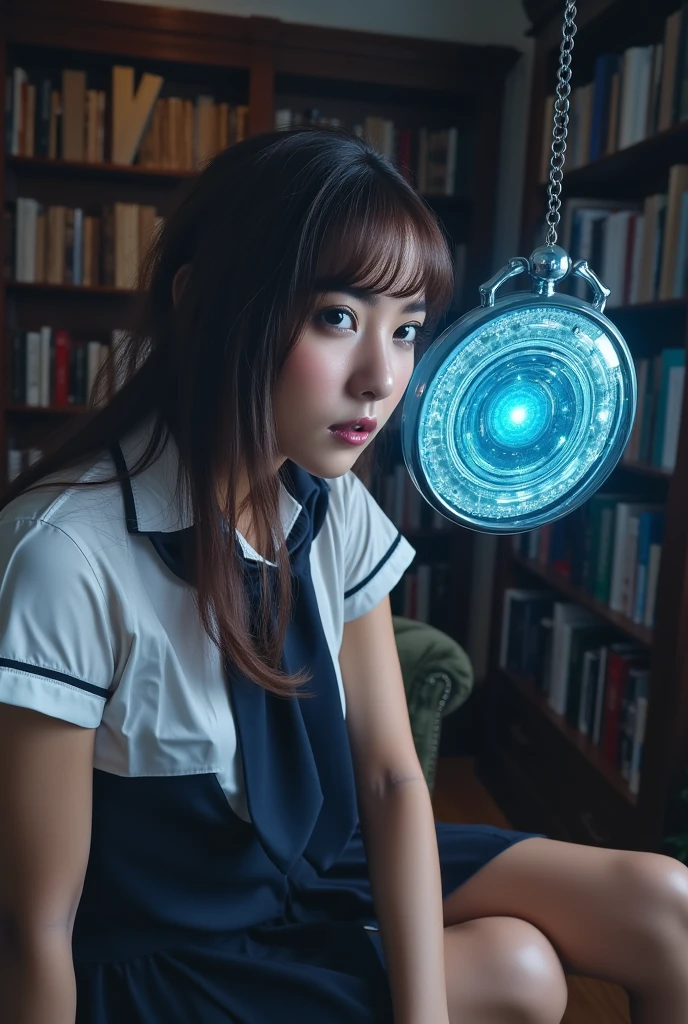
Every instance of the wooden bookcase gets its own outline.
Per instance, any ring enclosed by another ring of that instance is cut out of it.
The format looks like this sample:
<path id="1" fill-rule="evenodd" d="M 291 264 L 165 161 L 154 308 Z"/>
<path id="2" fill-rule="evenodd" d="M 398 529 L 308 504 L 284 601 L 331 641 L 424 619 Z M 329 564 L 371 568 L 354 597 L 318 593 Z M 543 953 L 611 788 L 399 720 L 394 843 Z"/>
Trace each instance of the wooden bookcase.
<path id="1" fill-rule="evenodd" d="M 608 609 L 553 571 L 514 553 L 510 537 L 499 539 L 496 565 L 490 671 L 488 676 L 485 744 L 478 766 L 480 776 L 498 800 L 515 827 L 544 832 L 552 837 L 592 845 L 653 850 L 665 850 L 664 839 L 677 828 L 677 796 L 688 760 L 688 416 L 688 403 L 684 396 L 677 461 L 673 474 L 647 466 L 619 464 L 604 489 L 630 492 L 665 504 L 665 525 L 654 627 L 650 630 Z M 563 600 L 579 603 L 619 630 L 617 639 L 635 641 L 648 649 L 650 664 L 649 702 L 640 789 L 634 796 L 619 771 L 604 760 L 599 748 L 551 710 L 543 693 L 498 666 L 504 590 L 510 586 L 538 589 L 545 585 Z M 666 188 L 670 165 L 686 162 L 688 151 L 688 121 L 568 172 L 564 166 L 562 201 L 575 197 L 620 197 L 637 200 Z M 591 81 L 597 55 L 662 42 L 665 19 L 680 6 L 677 0 L 583 0 L 579 5 L 573 62 L 572 89 Z M 521 254 L 530 254 L 535 230 L 546 212 L 547 186 L 539 185 L 545 96 L 554 92 L 561 35 L 563 4 L 547 0 L 527 0 L 524 4 L 534 23 L 534 68 L 523 204 Z M 620 327 L 634 355 L 653 354 L 664 347 L 688 345 L 688 298 L 608 309 L 606 314 Z"/>
<path id="2" fill-rule="evenodd" d="M 477 304 L 477 286 L 493 273 L 491 254 L 498 169 L 501 108 L 505 77 L 520 55 L 516 48 L 476 46 L 297 25 L 260 17 L 237 17 L 96 0 L 6 0 L 0 29 L 0 86 L 4 91 L 6 73 L 14 64 L 82 69 L 102 75 L 116 62 L 160 74 L 170 83 L 179 80 L 210 92 L 218 82 L 249 109 L 249 135 L 273 129 L 276 109 L 294 104 L 359 111 L 368 104 L 372 114 L 414 124 L 451 125 L 453 116 L 471 117 L 475 126 L 474 188 L 468 197 L 429 199 L 452 239 L 467 245 L 465 288 L 466 309 Z M 82 332 L 128 328 L 135 308 L 136 294 L 104 286 L 90 288 L 4 282 L 0 288 L 0 364 L 4 383 L 0 391 L 0 476 L 6 480 L 8 437 L 21 449 L 36 445 L 78 408 L 26 408 L 10 401 L 10 331 L 37 330 L 44 324 Z M 190 173 L 8 156 L 3 149 L 0 159 L 0 188 L 6 204 L 26 195 L 40 202 L 82 206 L 121 202 L 154 204 L 163 215 Z M 442 552 L 457 568 L 453 578 L 466 580 L 470 571 L 471 535 L 455 528 L 450 531 L 421 531 L 409 537 L 420 552 Z M 465 642 L 469 586 L 460 587 L 447 628 Z"/>

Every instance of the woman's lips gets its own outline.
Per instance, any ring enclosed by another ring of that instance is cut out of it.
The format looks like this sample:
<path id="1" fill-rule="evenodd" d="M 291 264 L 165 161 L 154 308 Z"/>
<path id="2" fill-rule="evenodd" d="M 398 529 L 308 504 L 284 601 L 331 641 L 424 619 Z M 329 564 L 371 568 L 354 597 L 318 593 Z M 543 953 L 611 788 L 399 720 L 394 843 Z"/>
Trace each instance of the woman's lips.
<path id="1" fill-rule="evenodd" d="M 369 433 L 373 431 L 377 425 L 377 421 L 376 418 L 370 417 L 362 417 L 358 419 L 335 424 L 330 427 L 331 430 L 353 429 L 359 426 L 363 432 Z"/>
<path id="2" fill-rule="evenodd" d="M 343 427 L 338 428 L 330 427 L 329 430 L 331 434 L 346 443 L 354 445 L 362 445 L 368 439 L 370 432 L 366 431 L 350 429 Z"/>

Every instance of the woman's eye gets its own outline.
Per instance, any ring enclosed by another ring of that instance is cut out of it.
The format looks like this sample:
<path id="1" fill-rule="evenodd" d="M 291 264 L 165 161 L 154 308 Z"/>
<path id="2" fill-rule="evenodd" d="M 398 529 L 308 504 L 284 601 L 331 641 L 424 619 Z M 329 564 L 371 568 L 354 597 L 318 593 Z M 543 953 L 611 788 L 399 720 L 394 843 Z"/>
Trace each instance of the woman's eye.
<path id="1" fill-rule="evenodd" d="M 325 324 L 331 327 L 348 330 L 355 329 L 355 323 L 353 315 L 347 310 L 339 308 L 333 308 L 320 312 L 319 319 Z"/>
<path id="2" fill-rule="evenodd" d="M 415 344 L 419 339 L 419 325 L 408 324 L 399 328 L 395 334 L 396 337 L 408 344 Z"/>

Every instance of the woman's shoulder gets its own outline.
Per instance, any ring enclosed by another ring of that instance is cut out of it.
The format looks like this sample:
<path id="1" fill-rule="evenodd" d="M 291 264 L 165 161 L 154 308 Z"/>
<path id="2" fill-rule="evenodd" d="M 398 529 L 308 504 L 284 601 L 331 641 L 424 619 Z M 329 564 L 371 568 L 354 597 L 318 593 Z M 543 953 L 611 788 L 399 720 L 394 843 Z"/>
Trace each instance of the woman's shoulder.
<path id="1" fill-rule="evenodd" d="M 100 547 L 104 532 L 111 536 L 116 523 L 123 521 L 119 485 L 106 482 L 115 472 L 111 457 L 103 453 L 46 477 L 36 486 L 18 495 L 0 511 L 0 552 L 6 562 L 14 548 L 21 544 L 40 551 L 41 556 L 45 554 L 43 549 L 57 533 L 67 537 L 81 550 Z"/>
<path id="2" fill-rule="evenodd" d="M 347 514 L 355 510 L 355 508 L 373 500 L 372 496 L 362 481 L 353 471 L 350 470 L 340 476 L 332 478 L 324 478 L 329 490 L 329 507 L 331 514 L 343 519 Z"/>

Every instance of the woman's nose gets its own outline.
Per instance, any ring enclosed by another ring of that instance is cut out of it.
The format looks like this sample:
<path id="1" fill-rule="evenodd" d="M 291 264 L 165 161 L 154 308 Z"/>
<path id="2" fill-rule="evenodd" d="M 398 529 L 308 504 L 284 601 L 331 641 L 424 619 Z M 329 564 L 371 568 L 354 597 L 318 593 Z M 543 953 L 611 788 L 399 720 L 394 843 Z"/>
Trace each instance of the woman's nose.
<path id="1" fill-rule="evenodd" d="M 395 371 L 393 355 L 389 350 L 389 345 L 379 341 L 361 347 L 364 349 L 352 375 L 351 386 L 356 395 L 370 397 L 374 400 L 381 400 L 390 396 L 394 390 L 395 382 Z"/>

